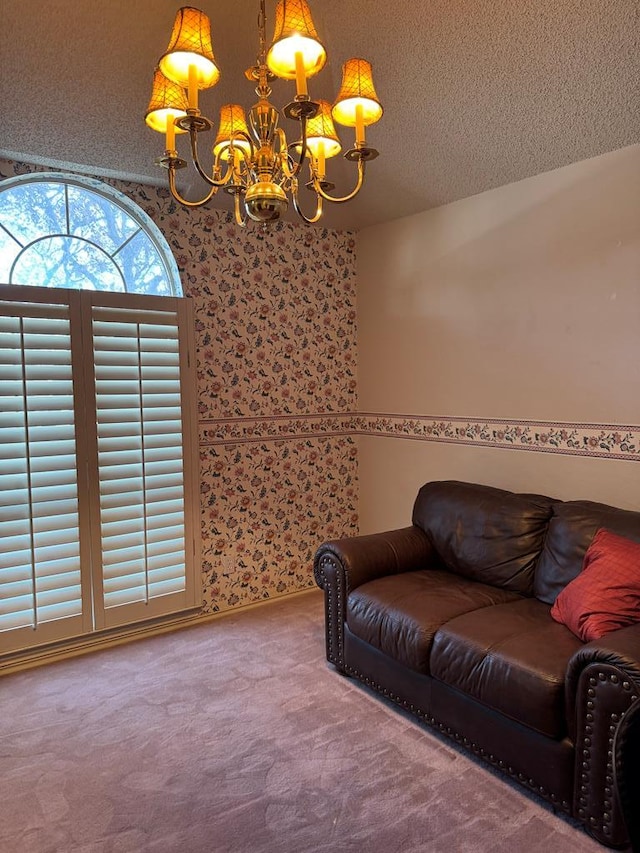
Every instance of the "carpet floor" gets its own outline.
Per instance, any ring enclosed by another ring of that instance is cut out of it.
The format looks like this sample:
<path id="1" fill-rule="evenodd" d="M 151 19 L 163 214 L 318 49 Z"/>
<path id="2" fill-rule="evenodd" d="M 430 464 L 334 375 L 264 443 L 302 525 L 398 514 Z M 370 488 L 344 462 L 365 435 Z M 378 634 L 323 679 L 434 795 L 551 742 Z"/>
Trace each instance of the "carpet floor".
<path id="1" fill-rule="evenodd" d="M 582 831 L 354 682 L 338 675 L 324 660 L 323 600 L 318 590 L 241 612 L 196 627 L 0 678 L 0 850 L 4 853 L 396 853 L 584 853 L 604 850 Z"/>

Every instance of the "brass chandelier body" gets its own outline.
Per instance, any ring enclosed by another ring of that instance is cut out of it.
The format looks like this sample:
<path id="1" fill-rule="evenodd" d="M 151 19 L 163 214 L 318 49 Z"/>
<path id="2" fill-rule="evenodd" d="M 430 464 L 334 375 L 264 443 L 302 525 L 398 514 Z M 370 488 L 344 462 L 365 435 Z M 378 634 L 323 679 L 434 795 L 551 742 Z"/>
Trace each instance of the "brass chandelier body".
<path id="1" fill-rule="evenodd" d="M 213 165 L 211 175 L 202 166 L 198 151 L 198 134 L 211 130 L 214 124 L 199 111 L 198 91 L 215 85 L 220 74 L 212 51 L 209 17 L 194 7 L 182 7 L 177 13 L 170 42 L 155 71 L 152 97 L 145 118 L 150 127 L 165 134 L 165 152 L 155 162 L 167 169 L 171 195 L 188 208 L 206 204 L 220 188 L 233 196 L 236 222 L 243 227 L 248 217 L 265 225 L 278 220 L 287 211 L 290 197 L 297 213 L 307 224 L 320 220 L 324 201 L 343 203 L 355 197 L 364 183 L 366 162 L 378 156 L 378 152 L 366 144 L 365 128 L 380 119 L 383 111 L 373 84 L 370 64 L 364 59 L 350 59 L 344 64 L 341 90 L 332 108 L 328 102 L 310 100 L 306 80 L 321 70 L 326 61 L 326 52 L 317 35 L 306 0 L 277 0 L 274 39 L 267 51 L 265 0 L 261 0 L 258 22 L 259 48 L 256 64 L 245 72 L 248 79 L 255 82 L 258 100 L 250 110 L 248 127 L 242 106 L 231 104 L 221 106 L 218 133 L 213 146 Z M 343 196 L 331 196 L 334 185 L 326 180 L 326 161 L 341 152 L 341 144 L 332 120 L 355 129 L 355 145 L 343 155 L 357 166 L 355 189 Z M 176 187 L 176 172 L 188 165 L 177 153 L 175 138 L 183 132 L 189 134 L 191 161 L 208 188 L 203 198 L 194 201 L 183 198 Z M 270 101 L 272 81 L 275 77 L 296 81 L 296 96 L 283 110 L 285 116 L 299 123 L 298 139 L 290 145 L 279 123 L 279 112 Z M 299 198 L 299 186 L 305 164 L 309 167 L 306 187 L 315 194 L 315 212 L 308 216 L 302 211 Z"/>

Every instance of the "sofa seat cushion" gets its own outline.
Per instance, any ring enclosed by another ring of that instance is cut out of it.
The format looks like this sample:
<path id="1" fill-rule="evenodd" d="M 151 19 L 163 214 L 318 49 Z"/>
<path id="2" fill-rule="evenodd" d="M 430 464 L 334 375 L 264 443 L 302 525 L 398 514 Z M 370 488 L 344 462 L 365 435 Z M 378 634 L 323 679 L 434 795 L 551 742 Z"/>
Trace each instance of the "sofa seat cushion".
<path id="1" fill-rule="evenodd" d="M 350 631 L 356 636 L 414 671 L 429 675 L 429 656 L 435 632 L 447 621 L 467 612 L 522 598 L 518 594 L 472 581 L 444 570 L 420 570 L 380 578 L 361 585 L 348 595 L 346 619 Z"/>
<path id="2" fill-rule="evenodd" d="M 487 706 L 549 737 L 560 739 L 567 734 L 565 707 L 565 673 L 569 659 L 583 644 L 566 627 L 552 620 L 549 606 L 535 599 L 523 599 L 465 614 L 446 623 L 436 633 L 431 651 L 430 670 L 434 677 L 470 696 Z"/>

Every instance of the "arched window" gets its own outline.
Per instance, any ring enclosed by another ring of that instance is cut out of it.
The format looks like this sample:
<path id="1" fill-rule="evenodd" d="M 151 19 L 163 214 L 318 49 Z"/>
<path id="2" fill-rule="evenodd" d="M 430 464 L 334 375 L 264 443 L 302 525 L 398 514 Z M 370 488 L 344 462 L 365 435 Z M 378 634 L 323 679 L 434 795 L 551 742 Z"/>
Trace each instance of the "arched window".
<path id="1" fill-rule="evenodd" d="M 201 591 L 198 579 L 199 519 L 192 300 L 182 298 L 177 268 L 164 238 L 144 213 L 122 195 L 91 179 L 45 173 L 0 182 L 0 543 L 0 655 L 58 641 L 69 641 L 109 629 L 189 610 L 200 605 Z"/>
<path id="2" fill-rule="evenodd" d="M 59 173 L 46 172 L 15 177 L 0 183 L 0 281 L 13 284 L 172 296 L 182 295 L 177 266 L 163 236 L 149 217 L 123 194 L 96 180 Z"/>

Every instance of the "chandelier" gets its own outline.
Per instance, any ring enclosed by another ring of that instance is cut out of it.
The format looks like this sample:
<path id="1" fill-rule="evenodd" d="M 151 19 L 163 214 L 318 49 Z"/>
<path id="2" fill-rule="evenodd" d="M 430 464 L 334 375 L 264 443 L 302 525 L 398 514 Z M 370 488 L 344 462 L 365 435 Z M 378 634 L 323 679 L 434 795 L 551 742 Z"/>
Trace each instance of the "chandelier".
<path id="1" fill-rule="evenodd" d="M 220 75 L 211 44 L 210 18 L 194 7 L 183 7 L 177 12 L 170 41 L 155 70 L 151 100 L 144 118 L 148 126 L 165 135 L 165 152 L 155 162 L 167 170 L 170 193 L 181 204 L 191 208 L 206 204 L 220 189 L 233 197 L 236 223 L 244 227 L 247 217 L 264 225 L 277 220 L 287 211 L 290 198 L 298 215 L 307 223 L 317 222 L 323 213 L 323 202 L 344 203 L 354 198 L 364 184 L 366 162 L 378 156 L 378 152 L 366 144 L 366 127 L 380 120 L 383 110 L 373 85 L 371 64 L 362 58 L 351 58 L 344 64 L 341 88 L 332 107 L 326 100 L 310 100 L 307 81 L 324 67 L 328 55 L 317 34 L 306 0 L 277 0 L 273 43 L 267 49 L 265 0 L 261 0 L 258 20 L 259 46 L 256 64 L 244 72 L 249 81 L 255 82 L 258 100 L 250 110 L 248 126 L 243 108 L 235 103 L 221 106 L 217 136 L 213 142 L 211 175 L 202 166 L 198 152 L 199 133 L 211 130 L 214 123 L 202 114 L 198 105 L 199 91 L 216 85 Z M 355 129 L 355 143 L 343 156 L 355 165 L 357 172 L 354 190 L 343 196 L 330 195 L 336 186 L 326 179 L 326 161 L 340 153 L 342 147 L 333 122 Z M 189 136 L 191 161 L 207 186 L 203 198 L 196 200 L 183 199 L 176 186 L 176 172 L 188 165 L 176 150 L 176 136 L 185 133 Z M 279 112 L 270 101 L 272 81 L 276 78 L 295 81 L 296 97 L 282 109 L 284 116 L 298 122 L 297 138 L 289 144 L 279 121 Z M 307 216 L 300 207 L 299 187 L 305 165 L 308 178 L 304 186 L 315 195 L 315 212 Z"/>

